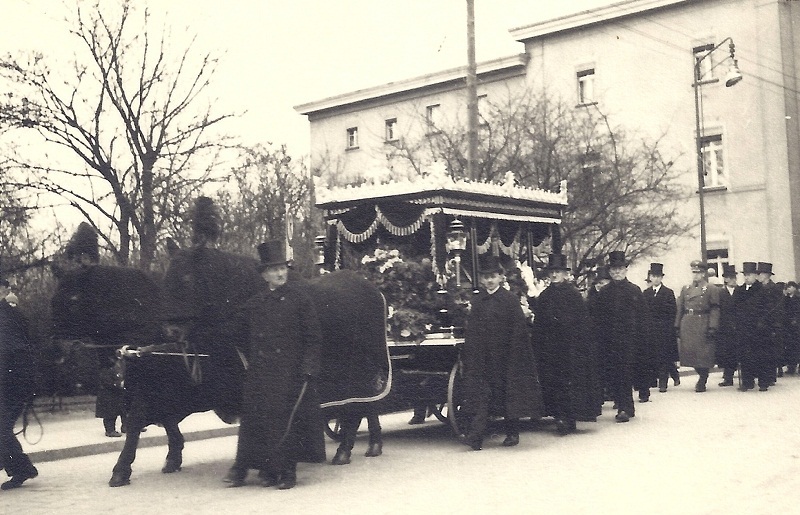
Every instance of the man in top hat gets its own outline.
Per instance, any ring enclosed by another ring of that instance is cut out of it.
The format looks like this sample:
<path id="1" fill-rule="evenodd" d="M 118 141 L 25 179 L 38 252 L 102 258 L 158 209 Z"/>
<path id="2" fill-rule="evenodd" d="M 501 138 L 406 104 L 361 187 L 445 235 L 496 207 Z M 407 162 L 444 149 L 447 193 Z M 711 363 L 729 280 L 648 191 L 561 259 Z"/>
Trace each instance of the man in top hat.
<path id="1" fill-rule="evenodd" d="M 774 384 L 779 376 L 783 376 L 783 324 L 784 316 L 782 311 L 783 307 L 783 290 L 772 280 L 773 274 L 774 276 L 772 263 L 764 262 L 757 262 L 758 281 L 764 286 L 763 291 L 769 300 L 768 305 L 769 312 L 765 321 L 768 329 L 767 332 L 768 343 L 773 352 L 772 365 L 770 369 L 771 379 L 771 383 Z"/>
<path id="2" fill-rule="evenodd" d="M 288 282 L 288 265 L 284 241 L 272 240 L 259 245 L 260 272 L 264 281 L 260 289 L 243 307 L 243 317 L 249 336 L 247 356 L 249 364 L 242 397 L 242 413 L 235 462 L 224 480 L 234 486 L 244 485 L 248 469 L 257 469 L 263 485 L 289 489 L 297 485 L 296 468 L 298 462 L 321 462 L 325 460 L 322 418 L 313 379 L 319 374 L 322 336 L 320 324 L 312 301 L 296 282 Z"/>
<path id="3" fill-rule="evenodd" d="M 610 283 L 598 292 L 593 317 L 598 340 L 601 359 L 605 360 L 604 371 L 611 389 L 611 393 L 618 410 L 616 422 L 628 422 L 635 414 L 632 391 L 635 384 L 639 389 L 648 381 L 654 367 L 654 356 L 648 341 L 649 320 L 646 303 L 639 287 L 627 280 L 627 262 L 623 251 L 614 251 L 609 254 L 609 273 L 612 279 Z"/>
<path id="4" fill-rule="evenodd" d="M 460 439 L 474 450 L 481 450 L 489 415 L 503 416 L 506 437 L 501 445 L 509 447 L 519 444 L 518 418 L 528 417 L 537 418 L 542 414 L 541 392 L 539 388 L 536 363 L 530 341 L 527 324 L 519 299 L 502 286 L 505 279 L 503 270 L 497 257 L 485 254 L 479 262 L 479 277 L 483 290 L 473 301 L 466 327 L 465 340 L 462 353 L 465 399 L 464 411 L 472 417 L 468 429 Z"/>
<path id="5" fill-rule="evenodd" d="M 570 269 L 566 263 L 566 257 L 561 254 L 550 254 L 548 262 L 549 285 L 532 304 L 534 315 L 534 351 L 539 364 L 539 375 L 546 415 L 556 418 L 556 427 L 559 434 L 565 435 L 576 430 L 576 421 L 596 421 L 596 417 L 600 415 L 603 401 L 597 357 L 596 344 L 589 334 L 590 328 L 588 309 L 578 289 L 566 280 Z"/>
<path id="6" fill-rule="evenodd" d="M 719 288 L 708 283 L 708 265 L 696 259 L 690 263 L 693 278 L 693 282 L 689 285 L 683 287 L 677 299 L 677 312 L 674 325 L 679 332 L 679 357 L 682 366 L 694 367 L 699 376 L 695 388 L 695 392 L 706 392 L 709 369 L 715 365 L 715 348 L 716 332 L 719 326 L 720 309 L 719 304 Z"/>
<path id="7" fill-rule="evenodd" d="M 11 292 L 9 281 L 0 277 L 0 466 L 11 478 L 0 486 L 1 490 L 18 489 L 26 480 L 37 477 L 38 471 L 24 452 L 14 432 L 15 423 L 23 412 L 26 405 L 33 401 L 34 393 L 35 362 L 33 348 L 28 338 L 27 324 L 18 309 L 7 302 L 7 298 Z"/>
<path id="8" fill-rule="evenodd" d="M 788 281 L 784 289 L 783 308 L 784 321 L 783 325 L 784 331 L 784 358 L 787 368 L 787 373 L 792 375 L 796 373 L 800 359 L 800 296 L 798 296 L 798 284 L 794 281 Z"/>
<path id="9" fill-rule="evenodd" d="M 675 386 L 680 383 L 679 375 L 675 363 L 678 359 L 677 339 L 674 324 L 676 313 L 676 302 L 674 292 L 663 284 L 663 263 L 651 263 L 648 275 L 650 286 L 643 293 L 648 306 L 651 324 L 650 332 L 651 338 L 651 343 L 655 348 L 659 392 L 667 392 L 668 377 L 672 377 Z"/>
<path id="10" fill-rule="evenodd" d="M 736 323 L 733 297 L 738 286 L 737 279 L 737 273 L 735 265 L 723 264 L 723 270 L 722 277 L 724 282 L 719 291 L 720 317 L 719 326 L 716 334 L 715 347 L 716 356 L 715 360 L 718 366 L 723 369 L 723 379 L 717 386 L 724 387 L 733 385 L 733 375 L 738 365 L 738 356 L 735 343 L 735 331 Z"/>
<path id="11" fill-rule="evenodd" d="M 736 347 L 741 364 L 742 383 L 739 389 L 745 391 L 753 389 L 757 378 L 760 391 L 767 391 L 771 383 L 772 372 L 774 361 L 774 352 L 770 345 L 768 338 L 768 329 L 765 323 L 769 314 L 769 307 L 770 299 L 764 292 L 764 286 L 758 279 L 758 271 L 756 262 L 744 262 L 742 271 L 744 283 L 737 288 L 733 296 L 736 325 Z"/>

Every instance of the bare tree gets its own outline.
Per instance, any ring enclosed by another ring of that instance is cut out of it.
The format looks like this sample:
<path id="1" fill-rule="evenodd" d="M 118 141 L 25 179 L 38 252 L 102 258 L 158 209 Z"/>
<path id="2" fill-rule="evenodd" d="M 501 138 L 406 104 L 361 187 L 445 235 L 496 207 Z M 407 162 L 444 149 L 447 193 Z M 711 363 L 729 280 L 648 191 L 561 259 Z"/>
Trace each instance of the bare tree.
<path id="1" fill-rule="evenodd" d="M 56 162 L 48 155 L 14 155 L 15 165 L 28 173 L 25 186 L 60 196 L 95 226 L 120 264 L 129 264 L 132 250 L 138 249 L 138 266 L 147 268 L 152 264 L 158 240 L 171 216 L 185 209 L 203 186 L 210 181 L 227 139 L 213 132 L 218 124 L 233 115 L 214 113 L 206 93 L 218 60 L 210 54 L 195 55 L 194 40 L 175 53 L 167 46 L 172 36 L 166 28 L 158 36 L 150 32 L 151 18 L 149 10 L 136 11 L 129 0 L 123 0 L 117 5 L 78 2 L 70 32 L 79 49 L 66 74 L 41 54 L 26 59 L 9 56 L 0 61 L 0 76 L 9 85 L 0 105 L 0 123 L 19 131 L 36 131 L 51 149 L 66 150 Z"/>
<path id="2" fill-rule="evenodd" d="M 508 171 L 512 171 L 521 185 L 557 191 L 562 180 L 567 180 L 569 204 L 564 213 L 561 231 L 562 250 L 568 257 L 577 276 L 583 274 L 595 258 L 615 249 L 624 250 L 631 259 L 653 255 L 690 230 L 693 224 L 680 217 L 679 208 L 690 192 L 679 183 L 680 171 L 675 169 L 673 160 L 662 157 L 659 140 L 652 141 L 630 135 L 623 128 L 612 126 L 610 119 L 595 106 L 576 108 L 546 97 L 526 92 L 520 95 L 509 95 L 503 103 L 485 104 L 481 120 L 478 152 L 474 170 L 478 181 L 502 180 Z M 463 124 L 455 123 L 445 127 L 427 128 L 424 138 L 407 138 L 386 156 L 390 164 L 406 161 L 415 170 L 425 170 L 424 164 L 432 160 L 444 161 L 453 177 L 466 177 L 467 134 Z"/>

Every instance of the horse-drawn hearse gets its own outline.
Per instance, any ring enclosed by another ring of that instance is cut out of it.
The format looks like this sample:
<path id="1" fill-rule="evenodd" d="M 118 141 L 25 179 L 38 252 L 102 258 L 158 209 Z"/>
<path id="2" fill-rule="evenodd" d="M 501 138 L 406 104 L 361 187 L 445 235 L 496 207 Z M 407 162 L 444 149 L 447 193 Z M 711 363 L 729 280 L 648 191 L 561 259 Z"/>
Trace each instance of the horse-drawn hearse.
<path id="1" fill-rule="evenodd" d="M 321 268 L 328 272 L 305 283 L 319 316 L 323 333 L 322 370 L 315 384 L 329 420 L 341 421 L 345 460 L 337 451 L 338 463 L 347 463 L 361 417 L 424 406 L 459 433 L 459 352 L 468 300 L 478 287 L 477 256 L 491 251 L 509 262 L 535 263 L 535 249 L 549 236 L 556 239 L 566 197 L 565 185 L 558 194 L 514 185 L 511 177 L 502 185 L 453 180 L 442 170 L 414 181 L 317 191 L 317 206 L 323 210 L 328 233 L 320 240 Z M 169 447 L 163 473 L 181 470 L 184 439 L 177 425 L 191 413 L 213 410 L 229 424 L 237 420 L 247 362 L 247 335 L 236 313 L 262 283 L 255 257 L 236 255 L 213 247 L 220 228 L 211 199 L 200 198 L 196 206 L 191 247 L 182 249 L 171 246 L 170 266 L 159 283 L 142 270 L 96 264 L 97 235 L 87 230 L 95 263 L 83 261 L 61 269 L 52 308 L 54 338 L 69 342 L 79 341 L 100 347 L 127 344 L 118 355 L 125 365 L 125 389 L 128 407 L 125 444 L 114 468 L 109 486 L 129 485 L 141 430 L 152 423 L 162 425 L 167 433 Z M 64 254 L 82 255 L 79 229 Z M 380 454 L 380 438 L 371 441 L 370 455 Z"/>
<path id="2" fill-rule="evenodd" d="M 392 364 L 386 387 L 374 407 L 381 413 L 412 409 L 423 409 L 451 427 L 456 434 L 462 433 L 463 417 L 459 415 L 461 372 L 459 355 L 470 296 L 478 291 L 478 255 L 493 252 L 513 270 L 520 263 L 536 268 L 539 247 L 548 238 L 559 238 L 558 228 L 567 199 L 565 183 L 558 193 L 518 186 L 509 172 L 505 184 L 496 184 L 454 180 L 441 169 L 412 181 L 317 190 L 316 206 L 322 210 L 327 226 L 326 234 L 317 241 L 321 266 L 326 272 L 347 269 L 360 271 L 381 288 L 388 304 L 387 349 Z M 338 420 L 332 420 L 326 432 L 337 439 Z"/>

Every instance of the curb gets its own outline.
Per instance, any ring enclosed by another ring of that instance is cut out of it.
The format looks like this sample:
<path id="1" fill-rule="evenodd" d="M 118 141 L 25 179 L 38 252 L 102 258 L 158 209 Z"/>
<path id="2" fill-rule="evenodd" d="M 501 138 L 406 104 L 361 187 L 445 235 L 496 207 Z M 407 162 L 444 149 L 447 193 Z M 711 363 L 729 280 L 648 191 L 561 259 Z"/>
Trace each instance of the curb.
<path id="1" fill-rule="evenodd" d="M 31 460 L 35 463 L 52 461 L 108 453 L 120 453 L 124 446 L 125 438 L 113 441 L 58 449 L 36 451 L 27 453 Z M 186 442 L 229 436 L 238 434 L 238 425 L 235 426 L 183 433 Z M 169 443 L 166 435 L 139 438 L 138 449 L 159 446 L 165 446 Z"/>

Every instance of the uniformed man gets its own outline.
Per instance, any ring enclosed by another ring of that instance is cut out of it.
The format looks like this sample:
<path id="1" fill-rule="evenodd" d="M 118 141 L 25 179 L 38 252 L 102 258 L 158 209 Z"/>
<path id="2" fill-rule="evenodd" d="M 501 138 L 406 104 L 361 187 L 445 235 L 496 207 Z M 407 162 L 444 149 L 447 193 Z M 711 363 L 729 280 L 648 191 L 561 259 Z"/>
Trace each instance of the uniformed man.
<path id="1" fill-rule="evenodd" d="M 699 377 L 695 388 L 695 392 L 706 392 L 709 369 L 715 365 L 715 347 L 716 333 L 719 326 L 720 309 L 719 304 L 719 288 L 710 284 L 707 279 L 707 264 L 697 260 L 690 264 L 693 278 L 693 282 L 689 285 L 683 287 L 677 301 L 677 312 L 674 325 L 679 332 L 679 354 L 681 365 L 694 367 Z"/>
<path id="2" fill-rule="evenodd" d="M 651 343 L 655 348 L 659 392 L 666 392 L 669 377 L 676 378 L 678 373 L 675 363 L 678 359 L 677 339 L 675 330 L 676 302 L 674 292 L 663 284 L 663 263 L 651 263 L 648 275 L 650 286 L 643 293 L 648 306 L 651 323 L 650 333 L 651 337 Z"/>

